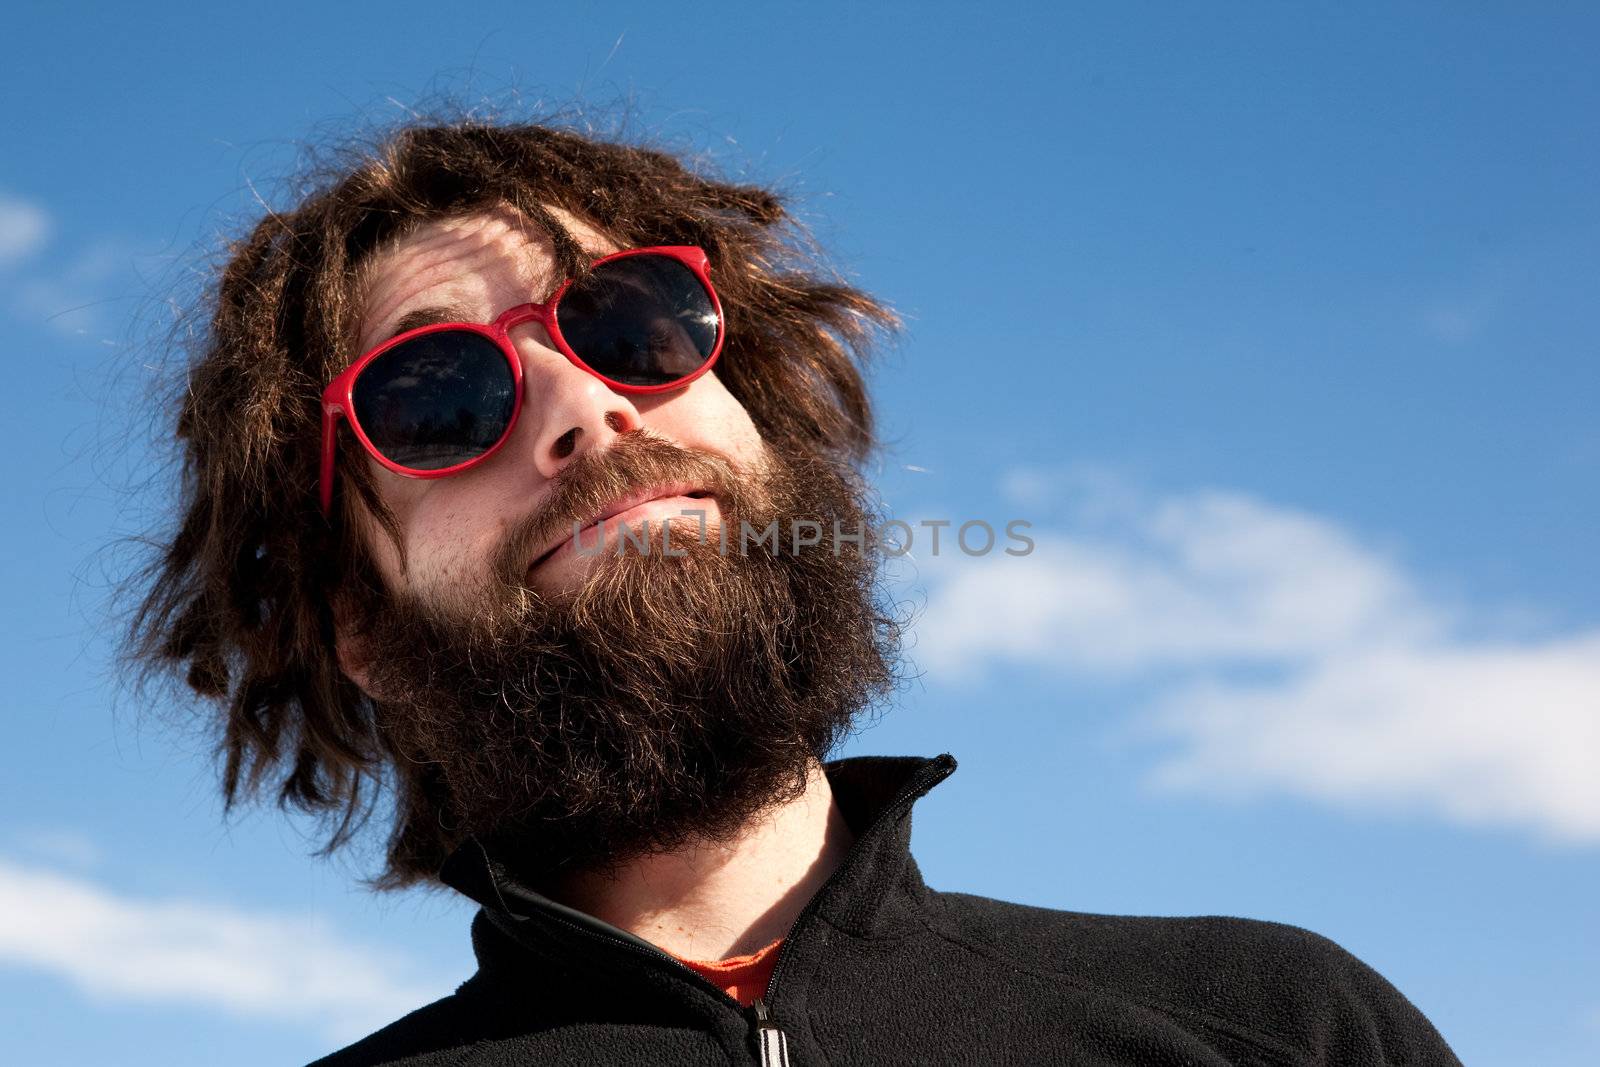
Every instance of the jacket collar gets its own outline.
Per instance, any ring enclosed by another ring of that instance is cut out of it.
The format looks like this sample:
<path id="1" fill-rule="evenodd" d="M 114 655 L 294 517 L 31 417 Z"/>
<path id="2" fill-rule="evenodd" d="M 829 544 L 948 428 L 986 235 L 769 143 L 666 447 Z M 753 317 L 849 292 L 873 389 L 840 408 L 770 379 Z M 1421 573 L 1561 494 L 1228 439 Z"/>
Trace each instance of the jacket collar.
<path id="1" fill-rule="evenodd" d="M 857 936 L 872 936 L 883 922 L 883 905 L 904 882 L 914 895 L 924 887 L 910 852 L 911 808 L 915 801 L 952 774 L 957 763 L 950 754 L 930 758 L 867 756 L 831 761 L 823 765 L 834 799 L 856 839 L 842 863 L 806 907 L 791 936 L 814 914 L 824 916 L 830 924 Z M 481 967 L 488 967 L 487 955 L 503 955 L 489 943 L 499 941 L 489 924 L 527 949 L 543 954 L 591 953 L 603 941 L 628 952 L 662 955 L 661 950 L 633 934 L 556 901 L 517 881 L 478 838 L 470 837 L 448 857 L 439 871 L 440 880 L 483 906 L 473 925 L 473 939 Z"/>

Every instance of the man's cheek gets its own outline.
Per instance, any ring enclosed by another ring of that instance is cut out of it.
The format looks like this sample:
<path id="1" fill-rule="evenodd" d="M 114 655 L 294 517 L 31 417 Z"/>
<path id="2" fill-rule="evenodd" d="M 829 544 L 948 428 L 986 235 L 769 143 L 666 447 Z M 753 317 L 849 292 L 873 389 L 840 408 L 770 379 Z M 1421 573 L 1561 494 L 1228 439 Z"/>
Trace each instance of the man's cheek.
<path id="1" fill-rule="evenodd" d="M 771 456 L 767 444 L 753 425 L 746 420 L 737 420 L 730 425 L 717 441 L 708 446 L 710 450 L 723 456 L 740 474 L 748 476 L 763 474 L 770 469 Z"/>
<path id="2" fill-rule="evenodd" d="M 458 536 L 430 541 L 416 556 L 413 568 L 419 583 L 426 586 L 428 592 L 441 601 L 459 599 L 467 590 L 480 587 L 489 575 L 492 555 L 488 546 L 466 541 Z"/>

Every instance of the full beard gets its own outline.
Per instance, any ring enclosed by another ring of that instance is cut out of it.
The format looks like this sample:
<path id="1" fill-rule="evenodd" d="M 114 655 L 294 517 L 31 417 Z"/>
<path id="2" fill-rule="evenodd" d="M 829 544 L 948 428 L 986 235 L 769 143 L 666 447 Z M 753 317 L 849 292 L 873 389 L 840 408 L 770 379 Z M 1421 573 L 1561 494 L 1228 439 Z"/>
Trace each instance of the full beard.
<path id="1" fill-rule="evenodd" d="M 542 885 L 572 871 L 609 871 L 634 858 L 700 841 L 722 841 L 763 813 L 804 793 L 810 768 L 835 748 L 864 709 L 891 687 L 900 628 L 879 597 L 877 553 L 861 488 L 850 473 L 819 457 L 770 454 L 757 479 L 741 478 L 720 458 L 633 433 L 573 461 L 544 510 L 508 536 L 482 589 L 446 604 L 381 592 L 367 606 L 367 646 L 378 651 L 367 678 L 379 731 L 393 758 L 400 809 L 389 851 L 390 864 L 416 867 L 476 835 L 526 884 Z M 582 584 L 567 595 L 546 595 L 529 585 L 527 552 L 611 494 L 676 477 L 711 486 L 723 520 L 700 540 L 698 522 L 672 520 L 670 557 L 654 524 L 648 553 L 626 542 L 591 558 Z M 795 548 L 793 520 L 811 520 L 824 532 L 819 544 Z M 777 541 L 741 538 L 743 527 L 760 532 L 777 521 Z M 859 542 L 833 537 L 834 530 L 867 533 Z"/>

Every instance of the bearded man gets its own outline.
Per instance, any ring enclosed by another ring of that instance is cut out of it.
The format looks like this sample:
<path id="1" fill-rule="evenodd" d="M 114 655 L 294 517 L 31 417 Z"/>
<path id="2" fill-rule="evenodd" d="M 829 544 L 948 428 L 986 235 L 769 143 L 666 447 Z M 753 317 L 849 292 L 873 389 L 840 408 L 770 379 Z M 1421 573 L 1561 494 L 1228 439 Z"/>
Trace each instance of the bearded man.
<path id="1" fill-rule="evenodd" d="M 858 365 L 892 314 L 871 296 L 823 275 L 777 196 L 696 173 L 668 154 L 546 126 L 462 122 L 404 127 L 235 245 L 213 292 L 211 326 L 184 382 L 176 428 L 185 461 L 180 520 L 153 572 L 132 645 L 144 662 L 174 669 L 217 708 L 227 804 L 270 784 L 281 800 L 330 818 L 329 852 L 349 842 L 379 808 L 393 817 L 377 889 L 444 883 L 480 904 L 470 930 L 479 970 L 452 994 L 317 1062 L 323 1064 L 724 1063 L 1455 1064 L 1430 1023 L 1384 979 L 1329 940 L 1295 927 L 1230 918 L 1137 918 L 1045 910 L 926 887 L 909 850 L 911 805 L 955 769 L 953 758 L 827 757 L 894 680 L 900 628 L 880 589 L 873 514 L 857 467 L 873 451 L 872 416 Z"/>

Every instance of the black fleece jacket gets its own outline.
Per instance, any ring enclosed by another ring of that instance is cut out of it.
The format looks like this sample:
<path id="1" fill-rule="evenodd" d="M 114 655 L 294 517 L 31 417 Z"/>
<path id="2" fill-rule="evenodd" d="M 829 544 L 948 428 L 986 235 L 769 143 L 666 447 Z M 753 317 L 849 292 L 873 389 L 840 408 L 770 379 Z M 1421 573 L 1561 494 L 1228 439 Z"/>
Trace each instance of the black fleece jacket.
<path id="1" fill-rule="evenodd" d="M 1226 917 L 1131 917 L 1051 910 L 927 888 L 909 851 L 912 803 L 953 772 L 956 761 L 944 754 L 935 758 L 858 757 L 825 766 L 836 801 L 857 839 L 844 862 L 806 906 L 785 939 L 764 998 L 748 1009 L 650 943 L 517 885 L 476 840 L 469 840 L 441 868 L 441 879 L 482 904 L 470 927 L 479 970 L 455 992 L 318 1061 L 312 1067 L 364 1067 L 381 1064 L 493 1067 L 539 1064 L 690 1065 L 735 1064 L 1042 1064 L 1216 1067 L 1223 1065 L 1460 1065 L 1427 1018 L 1385 979 L 1332 941 L 1296 926 Z"/>

